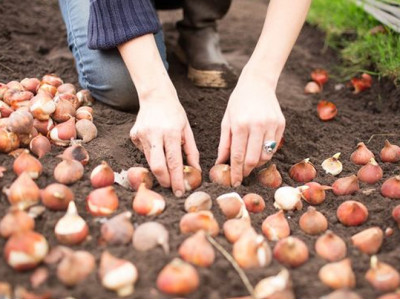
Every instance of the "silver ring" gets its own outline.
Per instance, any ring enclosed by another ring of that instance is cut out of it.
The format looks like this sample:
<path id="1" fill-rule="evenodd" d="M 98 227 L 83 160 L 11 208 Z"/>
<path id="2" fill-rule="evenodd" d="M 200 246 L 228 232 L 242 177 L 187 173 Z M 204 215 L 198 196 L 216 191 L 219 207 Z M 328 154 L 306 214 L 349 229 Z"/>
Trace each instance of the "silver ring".
<path id="1" fill-rule="evenodd" d="M 269 154 L 271 154 L 275 148 L 277 144 L 276 141 L 265 141 L 263 146 L 265 151 Z"/>

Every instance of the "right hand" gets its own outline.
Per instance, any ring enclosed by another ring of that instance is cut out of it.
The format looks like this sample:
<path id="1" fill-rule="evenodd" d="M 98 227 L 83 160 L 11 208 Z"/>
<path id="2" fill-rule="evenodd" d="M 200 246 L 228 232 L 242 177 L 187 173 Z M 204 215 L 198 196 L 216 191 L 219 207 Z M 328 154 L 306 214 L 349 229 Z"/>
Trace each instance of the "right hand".
<path id="1" fill-rule="evenodd" d="M 162 187 L 172 187 L 173 192 L 177 197 L 181 197 L 185 191 L 183 180 L 183 170 L 182 145 L 186 155 L 188 164 L 200 170 L 199 159 L 199 154 L 190 125 L 185 112 L 179 101 L 175 88 L 171 87 L 164 91 L 158 90 L 148 93 L 144 99 L 140 99 L 140 107 L 136 121 L 130 132 L 130 136 L 133 143 L 144 153 L 152 172 Z"/>

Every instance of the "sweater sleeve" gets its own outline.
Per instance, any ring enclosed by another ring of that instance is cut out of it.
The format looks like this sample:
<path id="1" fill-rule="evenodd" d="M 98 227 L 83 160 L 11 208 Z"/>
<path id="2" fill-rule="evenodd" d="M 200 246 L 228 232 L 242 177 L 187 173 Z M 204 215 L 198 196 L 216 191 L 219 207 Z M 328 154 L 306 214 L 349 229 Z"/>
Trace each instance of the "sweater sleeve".
<path id="1" fill-rule="evenodd" d="M 157 33 L 161 28 L 157 14 L 150 0 L 90 0 L 90 10 L 88 28 L 88 47 L 91 49 L 110 49 L 136 37 L 151 33 Z"/>

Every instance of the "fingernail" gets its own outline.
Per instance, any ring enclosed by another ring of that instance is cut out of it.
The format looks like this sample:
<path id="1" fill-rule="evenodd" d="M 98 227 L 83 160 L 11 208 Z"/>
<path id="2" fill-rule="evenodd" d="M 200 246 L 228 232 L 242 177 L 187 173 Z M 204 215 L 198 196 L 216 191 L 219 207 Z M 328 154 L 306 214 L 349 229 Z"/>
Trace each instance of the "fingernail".
<path id="1" fill-rule="evenodd" d="M 233 186 L 235 187 L 239 187 L 241 184 L 241 182 L 240 181 L 236 182 Z"/>
<path id="2" fill-rule="evenodd" d="M 183 192 L 179 190 L 178 190 L 176 191 L 175 192 L 175 196 L 179 198 L 183 196 Z"/>

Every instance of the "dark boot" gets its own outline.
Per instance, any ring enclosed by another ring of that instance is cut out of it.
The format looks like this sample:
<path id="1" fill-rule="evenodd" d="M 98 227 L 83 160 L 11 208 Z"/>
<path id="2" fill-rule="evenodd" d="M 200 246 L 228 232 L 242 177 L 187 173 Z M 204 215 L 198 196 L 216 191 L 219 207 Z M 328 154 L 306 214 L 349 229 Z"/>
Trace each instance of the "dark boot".
<path id="1" fill-rule="evenodd" d="M 183 0 L 184 19 L 178 23 L 177 26 L 179 33 L 178 45 L 176 53 L 181 60 L 188 65 L 188 77 L 196 86 L 205 87 L 223 88 L 232 86 L 237 78 L 229 64 L 222 55 L 216 21 L 222 18 L 227 12 L 231 4 L 231 0 Z"/>

